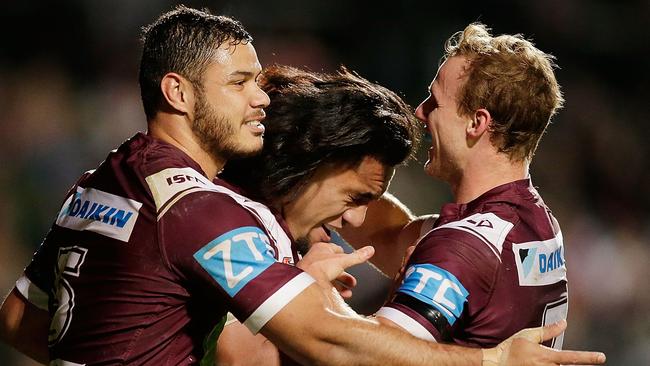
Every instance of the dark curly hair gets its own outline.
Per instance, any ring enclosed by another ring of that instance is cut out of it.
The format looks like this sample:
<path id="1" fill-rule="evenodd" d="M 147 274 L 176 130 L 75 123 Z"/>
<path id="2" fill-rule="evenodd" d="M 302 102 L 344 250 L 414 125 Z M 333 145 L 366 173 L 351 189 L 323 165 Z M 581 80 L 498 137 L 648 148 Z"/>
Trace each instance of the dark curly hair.
<path id="1" fill-rule="evenodd" d="M 419 142 L 420 134 L 419 122 L 415 118 L 411 107 L 392 91 L 365 79 L 343 67 L 337 73 L 329 74 L 315 73 L 284 66 L 274 66 L 264 70 L 261 87 L 272 99 L 264 123 L 266 127 L 264 146 L 261 155 L 229 161 L 221 177 L 243 188 L 250 197 L 271 204 L 277 204 L 283 199 L 295 197 L 319 167 L 328 164 L 354 168 L 367 156 L 371 156 L 388 166 L 395 166 L 412 157 Z"/>
<path id="2" fill-rule="evenodd" d="M 142 36 L 143 48 L 139 72 L 139 80 L 143 105 L 148 120 L 152 119 L 161 106 L 162 96 L 160 85 L 163 76 L 170 72 L 176 72 L 189 80 L 195 88 L 201 88 L 203 75 L 207 67 L 212 62 L 216 50 L 227 41 L 231 45 L 251 42 L 252 38 L 239 22 L 229 17 L 212 15 L 206 10 L 198 10 L 179 5 L 173 10 L 163 14 L 151 24 L 144 27 Z"/>

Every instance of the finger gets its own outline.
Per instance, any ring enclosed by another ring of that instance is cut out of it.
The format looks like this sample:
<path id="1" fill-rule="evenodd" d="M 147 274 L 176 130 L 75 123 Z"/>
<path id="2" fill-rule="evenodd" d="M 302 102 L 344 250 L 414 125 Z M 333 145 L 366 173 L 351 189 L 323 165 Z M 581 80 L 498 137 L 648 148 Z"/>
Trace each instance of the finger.
<path id="1" fill-rule="evenodd" d="M 330 247 L 330 248 L 333 252 L 338 254 L 340 253 L 344 253 L 344 249 L 338 245 L 331 243 L 329 243 Z"/>
<path id="2" fill-rule="evenodd" d="M 543 338 L 543 327 L 539 327 L 535 328 L 527 328 L 519 331 L 509 338 L 522 338 L 535 343 L 541 343 Z"/>
<path id="3" fill-rule="evenodd" d="M 311 245 L 308 252 L 312 252 L 325 250 L 329 249 L 329 247 L 331 244 L 332 243 L 320 242 L 316 242 L 312 244 Z"/>
<path id="4" fill-rule="evenodd" d="M 332 283 L 332 284 L 342 298 L 347 299 L 352 297 L 352 290 L 339 282 L 338 283 L 335 279 Z"/>
<path id="5" fill-rule="evenodd" d="M 549 358 L 549 360 L 557 364 L 568 365 L 595 365 L 604 364 L 606 360 L 605 354 L 600 352 L 576 351 L 554 351 L 552 355 Z"/>
<path id="6" fill-rule="evenodd" d="M 344 299 L 349 299 L 351 298 L 353 294 L 352 290 L 348 289 L 344 289 L 344 290 L 339 291 L 340 296 Z"/>
<path id="7" fill-rule="evenodd" d="M 566 329 L 567 325 L 567 321 L 563 319 L 553 324 L 544 326 L 541 330 L 541 336 L 540 334 L 541 341 L 536 342 L 540 343 L 556 337 L 560 335 Z"/>
<path id="8" fill-rule="evenodd" d="M 339 256 L 338 262 L 344 270 L 345 269 L 354 265 L 360 264 L 365 262 L 374 255 L 374 247 L 370 246 L 367 246 L 348 254 L 343 254 Z"/>
<path id="9" fill-rule="evenodd" d="M 352 275 L 346 272 L 343 272 L 342 274 L 338 276 L 335 280 L 335 282 L 337 282 L 342 286 L 348 289 L 352 289 L 356 286 L 357 282 L 356 278 Z"/>

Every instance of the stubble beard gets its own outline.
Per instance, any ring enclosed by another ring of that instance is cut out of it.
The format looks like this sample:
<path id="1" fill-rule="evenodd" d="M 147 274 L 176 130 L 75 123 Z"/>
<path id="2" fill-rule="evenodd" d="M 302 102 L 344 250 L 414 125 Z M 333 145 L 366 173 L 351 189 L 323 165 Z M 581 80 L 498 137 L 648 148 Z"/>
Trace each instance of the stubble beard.
<path id="1" fill-rule="evenodd" d="M 197 99 L 194 112 L 195 118 L 192 124 L 192 131 L 198 138 L 202 149 L 216 159 L 222 159 L 243 158 L 256 155 L 262 150 L 260 149 L 249 150 L 245 148 L 244 144 L 238 141 L 238 132 L 231 122 L 224 116 L 215 111 L 208 103 L 203 93 L 199 91 L 197 94 Z"/>

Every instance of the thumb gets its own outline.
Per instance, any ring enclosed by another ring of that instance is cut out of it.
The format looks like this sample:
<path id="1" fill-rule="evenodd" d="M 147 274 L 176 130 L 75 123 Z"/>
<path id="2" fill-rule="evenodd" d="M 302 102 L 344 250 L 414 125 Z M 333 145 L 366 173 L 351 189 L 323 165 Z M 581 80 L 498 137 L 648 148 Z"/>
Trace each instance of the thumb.
<path id="1" fill-rule="evenodd" d="M 541 343 L 545 341 L 553 338 L 561 334 L 566 328 L 567 324 L 565 320 L 561 320 L 557 322 L 543 327 L 530 328 L 524 329 L 518 332 L 509 338 L 523 338 L 536 343 Z"/>
<path id="2" fill-rule="evenodd" d="M 567 325 L 567 321 L 563 319 L 553 324 L 544 326 L 542 329 L 542 333 L 540 337 L 542 342 L 556 337 L 560 335 L 566 329 Z"/>

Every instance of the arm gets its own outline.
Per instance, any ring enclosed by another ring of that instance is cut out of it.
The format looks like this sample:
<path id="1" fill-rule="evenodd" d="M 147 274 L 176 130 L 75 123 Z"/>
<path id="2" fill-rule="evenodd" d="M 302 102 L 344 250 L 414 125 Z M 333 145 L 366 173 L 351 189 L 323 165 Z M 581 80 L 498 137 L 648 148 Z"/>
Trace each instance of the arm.
<path id="1" fill-rule="evenodd" d="M 337 309 L 340 304 L 333 292 L 324 291 L 322 287 L 312 284 L 288 304 L 262 328 L 262 333 L 293 358 L 304 364 L 340 365 L 345 364 L 370 365 L 428 365 L 432 364 L 449 365 L 480 365 L 483 357 L 479 349 L 466 349 L 454 346 L 435 344 L 416 339 L 405 333 L 380 324 L 373 320 L 366 319 L 357 315 L 341 315 Z"/>
<path id="2" fill-rule="evenodd" d="M 14 288 L 4 301 L 0 310 L 0 339 L 22 353 L 43 364 L 47 364 L 49 361 L 47 342 L 47 338 L 49 326 L 49 316 L 47 312 L 38 308 L 30 303 Z"/>
<path id="3" fill-rule="evenodd" d="M 397 364 L 402 365 L 491 365 L 487 362 L 495 358 L 501 365 L 556 365 L 563 362 L 598 364 L 605 360 L 600 354 L 592 353 L 559 352 L 542 347 L 528 341 L 518 340 L 502 344 L 499 348 L 486 351 L 432 343 L 416 339 L 401 331 L 382 325 L 371 319 L 367 319 L 353 313 L 332 288 L 328 285 L 332 279 L 337 277 L 344 268 L 365 261 L 370 253 L 363 251 L 347 254 L 332 250 L 328 256 L 324 245 L 318 259 L 301 265 L 304 269 L 318 278 L 318 282 L 308 287 L 295 297 L 262 327 L 261 332 L 286 353 L 302 363 L 331 365 L 346 364 L 373 365 Z M 239 340 L 249 339 L 256 345 L 265 345 L 262 337 L 253 338 L 249 333 Z M 235 352 L 249 349 L 247 345 L 237 344 Z M 275 352 L 266 352 L 270 361 L 277 360 Z M 264 354 L 254 355 L 239 352 L 239 356 L 253 358 Z M 545 336 L 554 338 L 563 328 Z"/>
<path id="4" fill-rule="evenodd" d="M 479 354 L 473 349 L 427 342 L 416 339 L 401 331 L 355 314 L 328 284 L 346 268 L 367 260 L 372 251 L 361 250 L 347 255 L 333 249 L 327 256 L 325 245 L 321 245 L 319 254 L 315 260 L 298 264 L 307 272 L 316 277 L 319 285 L 313 284 L 295 298 L 262 328 L 262 332 L 287 353 L 301 362 L 324 364 L 397 364 L 401 365 L 422 364 L 461 365 L 540 365 L 579 364 L 603 364 L 606 358 L 601 353 L 566 351 L 559 352 L 536 344 L 560 335 L 566 327 L 565 321 L 542 327 L 521 331 L 492 349 L 483 349 Z M 313 319 L 318 319 L 318 324 L 314 327 Z"/>
<path id="5" fill-rule="evenodd" d="M 484 366 L 515 365 L 604 364 L 605 358 L 604 354 L 593 352 L 558 351 L 541 346 L 529 340 L 531 338 L 539 342 L 553 338 L 562 332 L 566 326 L 566 322 L 535 329 L 528 337 L 507 340 L 494 349 L 484 350 L 428 342 L 416 339 L 403 332 L 364 318 L 338 315 L 332 308 L 323 307 L 323 303 L 331 303 L 332 299 L 327 300 L 321 288 L 314 284 L 293 300 L 264 326 L 262 332 L 284 351 L 300 362 L 307 364 L 338 365 L 345 364 L 368 365 L 480 365 Z"/>
<path id="6" fill-rule="evenodd" d="M 246 366 L 262 365 L 275 366 L 280 366 L 280 358 L 278 350 L 268 339 L 261 334 L 254 335 L 243 325 L 238 321 L 235 320 L 225 326 L 218 340 L 217 351 L 217 365 Z"/>

